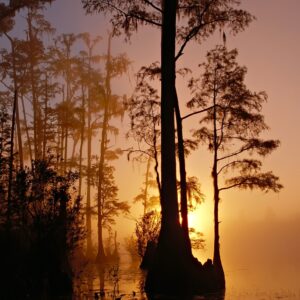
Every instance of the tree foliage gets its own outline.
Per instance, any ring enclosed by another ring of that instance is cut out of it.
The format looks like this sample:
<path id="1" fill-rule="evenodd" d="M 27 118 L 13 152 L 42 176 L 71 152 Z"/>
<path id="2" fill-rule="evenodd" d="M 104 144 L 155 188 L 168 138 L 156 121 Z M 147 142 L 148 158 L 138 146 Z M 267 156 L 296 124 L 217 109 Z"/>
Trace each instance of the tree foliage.
<path id="1" fill-rule="evenodd" d="M 203 72 L 201 78 L 190 80 L 189 85 L 193 93 L 193 97 L 188 103 L 188 107 L 199 109 L 207 109 L 205 116 L 201 118 L 200 122 L 201 128 L 194 131 L 194 135 L 200 143 L 205 143 L 210 151 L 217 154 L 216 161 L 218 165 L 217 176 L 224 174 L 233 176 L 226 178 L 224 187 L 220 187 L 220 191 L 231 188 L 236 187 L 243 189 L 248 188 L 252 189 L 256 188 L 266 191 L 271 190 L 278 192 L 283 186 L 277 181 L 280 179 L 271 172 L 261 172 L 262 162 L 255 157 L 263 157 L 268 155 L 277 148 L 280 144 L 278 140 L 264 140 L 258 137 L 268 128 L 261 113 L 263 103 L 267 101 L 267 96 L 265 92 L 251 92 L 246 86 L 244 82 L 247 69 L 238 65 L 236 59 L 238 54 L 236 49 L 229 51 L 223 46 L 218 46 L 207 54 L 207 62 L 201 65 Z"/>

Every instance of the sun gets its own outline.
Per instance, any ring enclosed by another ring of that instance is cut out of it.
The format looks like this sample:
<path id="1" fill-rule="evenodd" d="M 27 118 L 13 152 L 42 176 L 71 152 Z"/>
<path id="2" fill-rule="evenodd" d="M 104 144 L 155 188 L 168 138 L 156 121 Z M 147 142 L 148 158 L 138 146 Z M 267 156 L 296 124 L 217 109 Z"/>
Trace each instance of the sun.
<path id="1" fill-rule="evenodd" d="M 199 206 L 194 210 L 189 212 L 188 215 L 189 228 L 193 228 L 197 231 L 204 232 L 208 230 L 209 230 L 212 225 L 213 220 L 212 220 L 210 211 L 211 211 L 210 206 L 204 203 Z"/>
<path id="2" fill-rule="evenodd" d="M 197 210 L 193 211 L 188 213 L 188 219 L 189 227 L 191 228 L 195 228 L 193 229 L 199 230 L 200 225 L 201 226 L 200 222 L 199 218 L 200 220 L 199 211 Z"/>

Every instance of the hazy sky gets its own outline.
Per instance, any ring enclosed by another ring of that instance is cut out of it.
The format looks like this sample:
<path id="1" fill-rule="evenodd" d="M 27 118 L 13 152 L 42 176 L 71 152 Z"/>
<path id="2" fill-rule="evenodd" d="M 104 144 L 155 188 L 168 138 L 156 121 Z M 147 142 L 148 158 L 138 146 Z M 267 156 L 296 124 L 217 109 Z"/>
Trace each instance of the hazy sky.
<path id="1" fill-rule="evenodd" d="M 247 10 L 256 16 L 257 20 L 253 22 L 247 30 L 235 37 L 227 34 L 227 48 L 238 48 L 239 53 L 238 60 L 242 65 L 246 65 L 248 69 L 246 80 L 248 87 L 253 91 L 265 90 L 270 98 L 263 111 L 267 123 L 271 128 L 266 137 L 282 140 L 280 148 L 264 161 L 264 171 L 273 170 L 275 174 L 280 176 L 284 188 L 280 194 L 269 193 L 232 191 L 222 193 L 221 214 L 221 230 L 224 234 L 224 238 L 229 237 L 227 224 L 236 224 L 243 220 L 254 222 L 270 218 L 289 220 L 297 219 L 299 225 L 300 207 L 299 185 L 300 173 L 300 157 L 299 153 L 300 145 L 300 121 L 299 117 L 300 109 L 300 21 L 299 17 L 300 7 L 300 0 L 242 0 L 242 8 Z M 99 51 L 103 53 L 106 47 L 106 39 L 109 21 L 100 15 L 86 16 L 81 7 L 80 0 L 56 0 L 45 14 L 57 29 L 59 33 L 82 32 L 88 31 L 94 35 L 101 35 L 104 39 Z M 129 76 L 114 86 L 115 90 L 121 93 L 130 93 L 134 85 L 134 73 L 143 65 L 159 60 L 160 48 L 160 39 L 159 32 L 151 29 L 143 29 L 138 34 L 133 36 L 130 43 L 125 43 L 123 39 L 113 40 L 113 52 L 117 54 L 125 51 L 133 62 Z M 202 149 L 191 156 L 187 163 L 187 173 L 194 176 L 198 176 L 201 182 L 206 199 L 200 210 L 199 219 L 200 229 L 204 231 L 207 237 L 212 233 L 212 208 L 210 170 L 212 157 Z M 133 168 L 124 156 L 117 164 L 116 176 L 120 189 L 119 195 L 121 200 L 131 200 L 138 192 L 145 166 Z M 220 36 L 217 34 L 203 45 L 191 44 L 186 50 L 180 62 L 180 66 L 187 66 L 197 71 L 197 65 L 202 62 L 207 50 L 222 42 Z M 179 82 L 179 87 L 182 109 L 184 112 L 184 103 L 188 94 Z M 183 125 L 186 133 L 197 122 L 196 118 Z M 118 139 L 118 144 L 125 148 L 124 131 Z M 133 223 L 125 220 L 123 224 L 133 227 Z M 207 256 L 213 255 L 208 250 Z M 126 128 L 129 124 L 122 124 Z"/>

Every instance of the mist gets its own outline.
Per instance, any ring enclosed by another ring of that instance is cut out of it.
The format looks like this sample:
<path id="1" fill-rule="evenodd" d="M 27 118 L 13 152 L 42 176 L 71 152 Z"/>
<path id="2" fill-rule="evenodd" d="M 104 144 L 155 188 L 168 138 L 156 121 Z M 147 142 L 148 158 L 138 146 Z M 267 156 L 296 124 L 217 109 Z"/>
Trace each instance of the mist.
<path id="1" fill-rule="evenodd" d="M 270 215 L 260 220 L 252 220 L 247 218 L 242 218 L 222 223 L 222 234 L 221 249 L 228 280 L 229 282 L 234 281 L 234 285 L 239 285 L 245 289 L 251 287 L 261 289 L 292 289 L 299 290 L 300 274 L 300 243 L 299 239 L 300 225 L 300 214 L 296 213 L 288 217 L 284 218 L 276 217 L 271 211 Z"/>

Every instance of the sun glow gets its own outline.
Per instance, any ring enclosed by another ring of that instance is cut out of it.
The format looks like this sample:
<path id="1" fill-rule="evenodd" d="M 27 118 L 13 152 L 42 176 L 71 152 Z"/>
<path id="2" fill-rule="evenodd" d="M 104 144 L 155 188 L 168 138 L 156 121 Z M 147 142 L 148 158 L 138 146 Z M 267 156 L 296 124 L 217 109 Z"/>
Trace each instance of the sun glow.
<path id="1" fill-rule="evenodd" d="M 189 228 L 193 228 L 197 231 L 203 231 L 205 227 L 206 227 L 208 222 L 207 213 L 199 208 L 196 209 L 196 210 L 189 212 L 188 217 Z"/>

